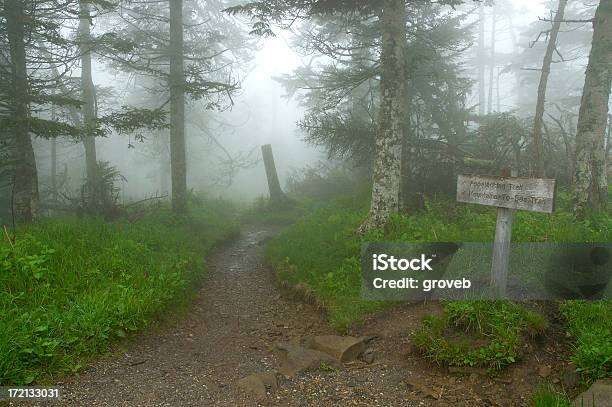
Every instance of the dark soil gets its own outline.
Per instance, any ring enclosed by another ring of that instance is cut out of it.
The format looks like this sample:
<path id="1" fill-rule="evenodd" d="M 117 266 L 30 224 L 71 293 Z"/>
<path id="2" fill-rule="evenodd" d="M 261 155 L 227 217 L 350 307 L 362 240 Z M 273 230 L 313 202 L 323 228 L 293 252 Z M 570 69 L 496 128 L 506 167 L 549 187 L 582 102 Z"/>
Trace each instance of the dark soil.
<path id="1" fill-rule="evenodd" d="M 494 376 L 482 369 L 452 369 L 437 367 L 419 355 L 411 346 L 411 334 L 419 328 L 422 315 L 440 311 L 439 304 L 406 304 L 372 317 L 350 330 L 352 336 L 372 336 L 367 348 L 374 360 L 352 362 L 338 370 L 330 368 L 304 374 L 292 379 L 279 379 L 279 389 L 264 401 L 257 402 L 237 389 L 236 381 L 252 373 L 274 371 L 279 362 L 274 349 L 277 342 L 304 342 L 312 335 L 332 333 L 320 311 L 288 295 L 281 295 L 272 270 L 263 261 L 264 242 L 279 231 L 275 226 L 249 226 L 244 228 L 238 240 L 222 249 L 209 260 L 209 273 L 190 312 L 176 321 L 125 343 L 111 355 L 97 360 L 76 377 L 64 383 L 64 398 L 60 405 L 77 406 L 239 406 L 262 405 L 285 406 L 449 406 L 457 407 L 492 406 L 528 406 L 530 397 L 537 384 L 543 382 L 560 383 L 567 353 L 563 346 L 549 339 L 528 344 L 522 361 Z M 562 337 L 558 331 L 549 336 Z"/>

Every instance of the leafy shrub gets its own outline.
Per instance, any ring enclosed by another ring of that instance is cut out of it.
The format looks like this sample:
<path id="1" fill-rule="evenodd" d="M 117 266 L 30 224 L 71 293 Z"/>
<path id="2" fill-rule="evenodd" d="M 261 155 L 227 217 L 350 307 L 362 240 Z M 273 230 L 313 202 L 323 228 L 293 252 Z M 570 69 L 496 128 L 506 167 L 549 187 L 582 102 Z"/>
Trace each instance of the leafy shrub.
<path id="1" fill-rule="evenodd" d="M 122 209 L 119 205 L 120 188 L 117 183 L 128 181 L 117 168 L 106 161 L 97 161 L 96 166 L 95 180 L 85 179 L 78 196 L 73 197 L 63 196 L 68 199 L 77 214 L 81 214 L 86 213 L 91 215 L 102 216 L 107 219 L 114 219 L 120 216 Z"/>
<path id="2" fill-rule="evenodd" d="M 294 170 L 287 180 L 287 189 L 290 194 L 301 198 L 327 200 L 352 193 L 354 193 L 361 188 L 361 182 L 366 178 L 366 174 L 355 174 L 359 169 L 340 163 L 328 163 L 320 162 L 315 166 L 307 167 Z"/>

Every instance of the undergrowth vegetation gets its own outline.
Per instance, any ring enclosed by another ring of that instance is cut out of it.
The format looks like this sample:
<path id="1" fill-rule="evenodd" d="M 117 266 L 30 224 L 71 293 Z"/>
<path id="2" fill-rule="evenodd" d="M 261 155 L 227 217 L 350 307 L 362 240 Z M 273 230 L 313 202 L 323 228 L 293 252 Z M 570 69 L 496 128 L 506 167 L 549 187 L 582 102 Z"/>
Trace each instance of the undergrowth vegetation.
<path id="1" fill-rule="evenodd" d="M 382 302 L 363 301 L 360 297 L 360 240 L 355 237 L 355 230 L 367 211 L 364 200 L 350 196 L 343 199 L 336 199 L 329 204 L 318 207 L 313 212 L 290 227 L 267 245 L 267 256 L 272 262 L 280 280 L 292 286 L 298 286 L 312 294 L 320 304 L 327 310 L 330 323 L 339 330 L 345 329 L 354 320 L 384 306 Z"/>
<path id="2" fill-rule="evenodd" d="M 367 213 L 368 192 L 364 191 L 329 201 L 301 219 L 268 244 L 267 253 L 281 281 L 309 292 L 326 310 L 330 323 L 339 330 L 343 330 L 369 313 L 391 305 L 387 302 L 365 300 L 360 297 L 361 269 L 360 252 L 362 242 L 383 241 L 433 242 L 489 242 L 493 241 L 496 218 L 495 208 L 473 205 L 457 204 L 453 201 L 440 199 L 427 201 L 423 210 L 394 216 L 386 231 L 378 230 L 361 237 L 354 232 Z M 458 309 L 477 318 L 486 318 L 489 322 L 476 330 L 488 340 L 476 350 L 462 353 L 460 344 L 440 343 L 442 353 L 429 355 L 452 364 L 499 366 L 510 363 L 517 358 L 516 348 L 528 332 L 540 332 L 545 323 L 540 315 L 526 310 L 523 306 L 500 302 L 493 305 L 488 315 L 483 308 L 470 303 L 446 303 L 444 315 L 426 320 L 423 341 L 447 324 L 454 325 L 466 319 L 456 319 Z M 569 209 L 568 194 L 560 191 L 558 195 L 556 212 L 551 215 L 532 212 L 517 211 L 514 218 L 513 242 L 612 242 L 612 213 L 593 213 L 583 221 L 576 221 Z M 611 302 L 565 302 L 562 308 L 570 333 L 576 340 L 574 360 L 587 381 L 610 375 L 610 365 L 612 358 L 610 319 L 612 308 Z"/>
<path id="3" fill-rule="evenodd" d="M 241 222 L 246 223 L 280 224 L 280 225 L 293 223 L 307 212 L 312 202 L 303 200 L 298 201 L 294 200 L 289 200 L 283 205 L 279 206 L 271 204 L 269 199 L 262 196 L 258 198 L 252 203 L 242 210 L 240 218 Z"/>
<path id="4" fill-rule="evenodd" d="M 532 397 L 532 407 L 570 407 L 572 406 L 567 398 L 563 395 L 555 391 L 551 386 L 542 385 L 537 388 Z"/>
<path id="5" fill-rule="evenodd" d="M 414 343 L 425 355 L 437 363 L 453 366 L 476 366 L 497 369 L 514 362 L 520 358 L 520 352 L 526 338 L 543 334 L 548 325 L 546 320 L 541 314 L 528 310 L 522 306 L 509 302 L 476 301 L 446 302 L 442 315 L 429 315 L 424 318 L 422 329 L 414 336 Z"/>
<path id="6" fill-rule="evenodd" d="M 204 271 L 203 258 L 213 245 L 237 233 L 233 208 L 226 202 L 205 200 L 192 210 L 188 216 L 178 217 L 171 214 L 169 209 L 159 208 L 142 216 L 136 221 L 121 220 L 110 224 L 99 220 L 73 219 L 58 219 L 18 229 L 14 244 L 5 238 L 0 244 L 0 384 L 25 384 L 50 379 L 55 375 L 77 371 L 88 357 L 107 351 L 110 343 L 144 327 L 171 307 L 187 303 L 194 284 Z"/>
<path id="7" fill-rule="evenodd" d="M 593 380 L 600 378 L 612 377 L 612 304 L 608 301 L 566 301 L 561 306 L 561 311 L 567 323 L 569 334 L 575 339 L 573 361 L 586 379 Z"/>

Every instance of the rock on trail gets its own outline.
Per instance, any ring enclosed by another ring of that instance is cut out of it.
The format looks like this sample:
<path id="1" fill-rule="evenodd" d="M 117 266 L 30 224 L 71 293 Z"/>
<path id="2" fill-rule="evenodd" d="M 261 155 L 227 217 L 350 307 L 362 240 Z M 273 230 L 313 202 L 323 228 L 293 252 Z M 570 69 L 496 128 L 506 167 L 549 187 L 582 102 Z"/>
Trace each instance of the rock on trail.
<path id="1" fill-rule="evenodd" d="M 495 378 L 462 369 L 454 370 L 436 366 L 414 351 L 410 337 L 420 326 L 423 315 L 441 311 L 438 303 L 403 304 L 371 317 L 351 329 L 347 336 L 337 336 L 328 326 L 321 312 L 314 307 L 281 295 L 273 272 L 263 259 L 264 242 L 278 232 L 278 227 L 260 226 L 245 226 L 238 240 L 221 248 L 208 261 L 208 273 L 191 311 L 172 322 L 143 333 L 119 345 L 112 354 L 95 361 L 75 377 L 58 384 L 64 388 L 63 402 L 46 405 L 79 406 L 333 406 L 471 407 L 476 406 L 529 407 L 531 391 L 544 380 L 571 381 L 568 373 L 555 367 L 565 365 L 560 349 L 548 350 L 555 342 L 538 344 L 516 365 Z M 550 371 L 537 371 L 540 366 L 556 366 Z M 18 405 L 45 405 L 41 402 Z"/>
<path id="2" fill-rule="evenodd" d="M 176 321 L 138 336 L 121 345 L 113 354 L 95 361 L 77 377 L 64 383 L 64 400 L 62 405 L 77 406 L 230 406 L 252 405 L 254 392 L 262 396 L 261 382 L 267 391 L 273 390 L 272 376 L 264 374 L 275 370 L 280 364 L 274 351 L 274 344 L 280 341 L 296 341 L 310 333 L 321 334 L 330 332 L 320 314 L 306 307 L 297 312 L 298 303 L 281 297 L 273 273 L 263 262 L 263 242 L 278 233 L 278 227 L 244 227 L 238 240 L 219 249 L 208 261 L 208 274 L 204 280 L 197 299 L 189 313 Z"/>
<path id="3" fill-rule="evenodd" d="M 348 336 L 328 335 L 314 336 L 309 344 L 311 348 L 328 354 L 337 360 L 344 363 L 355 361 L 365 350 L 365 338 L 357 338 Z"/>

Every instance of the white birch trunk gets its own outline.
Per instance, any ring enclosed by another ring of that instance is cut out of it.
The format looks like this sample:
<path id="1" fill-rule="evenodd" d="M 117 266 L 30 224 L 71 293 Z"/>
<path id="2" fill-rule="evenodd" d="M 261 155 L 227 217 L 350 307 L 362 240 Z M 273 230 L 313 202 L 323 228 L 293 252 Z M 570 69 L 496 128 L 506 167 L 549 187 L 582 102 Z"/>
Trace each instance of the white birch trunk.
<path id="1" fill-rule="evenodd" d="M 595 14 L 592 46 L 589 58 L 578 121 L 576 140 L 576 164 L 574 174 L 573 208 L 576 216 L 583 217 L 588 207 L 599 209 L 605 208 L 607 203 L 607 192 L 605 138 L 609 99 L 612 82 L 612 0 L 601 0 Z"/>
<path id="2" fill-rule="evenodd" d="M 405 57 L 406 44 L 405 7 L 403 0 L 384 0 L 382 22 L 383 38 L 381 59 L 382 71 L 381 94 L 382 92 L 379 122 L 379 127 L 376 139 L 376 156 L 373 168 L 373 183 L 371 205 L 369 213 L 366 219 L 359 229 L 360 234 L 375 228 L 384 227 L 392 214 L 397 213 L 399 208 L 399 196 L 401 172 L 401 148 L 403 136 L 403 122 L 406 114 Z"/>

